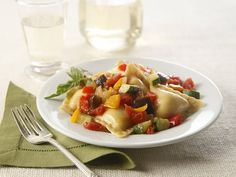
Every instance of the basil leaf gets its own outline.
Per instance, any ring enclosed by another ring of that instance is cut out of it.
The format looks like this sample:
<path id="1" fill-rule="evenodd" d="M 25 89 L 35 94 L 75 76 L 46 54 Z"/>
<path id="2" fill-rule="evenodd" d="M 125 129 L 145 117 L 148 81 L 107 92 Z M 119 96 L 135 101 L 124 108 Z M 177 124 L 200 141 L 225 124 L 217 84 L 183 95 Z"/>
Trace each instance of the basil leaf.
<path id="1" fill-rule="evenodd" d="M 54 93 L 46 97 L 45 98 L 45 99 L 49 99 L 55 97 L 56 97 L 66 92 L 71 88 L 72 88 L 72 86 L 73 82 L 71 81 L 66 82 L 68 83 L 58 85 L 57 88 L 56 93 Z"/>
<path id="2" fill-rule="evenodd" d="M 71 80 L 68 81 L 64 84 L 59 84 L 57 87 L 56 92 L 44 98 L 46 99 L 50 99 L 58 96 L 62 94 L 67 92 L 67 91 L 73 87 L 79 86 L 81 85 L 85 85 L 88 80 L 90 80 L 90 78 L 87 78 L 82 69 L 81 70 L 77 68 L 73 67 L 72 67 L 70 71 L 70 72 L 67 73 L 71 79 Z"/>

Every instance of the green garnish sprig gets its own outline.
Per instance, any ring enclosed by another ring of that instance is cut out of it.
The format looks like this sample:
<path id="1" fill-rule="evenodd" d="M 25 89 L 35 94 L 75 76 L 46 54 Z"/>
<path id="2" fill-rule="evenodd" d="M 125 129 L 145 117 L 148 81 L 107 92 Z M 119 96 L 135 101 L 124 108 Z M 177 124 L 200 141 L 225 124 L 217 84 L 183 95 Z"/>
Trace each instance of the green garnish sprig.
<path id="1" fill-rule="evenodd" d="M 65 93 L 70 89 L 77 86 L 81 87 L 86 85 L 87 81 L 92 80 L 85 74 L 86 70 L 80 69 L 73 67 L 70 70 L 70 72 L 67 72 L 68 76 L 72 79 L 66 82 L 67 83 L 59 84 L 57 87 L 56 92 L 50 95 L 45 97 L 45 99 L 50 99 L 61 95 Z"/>

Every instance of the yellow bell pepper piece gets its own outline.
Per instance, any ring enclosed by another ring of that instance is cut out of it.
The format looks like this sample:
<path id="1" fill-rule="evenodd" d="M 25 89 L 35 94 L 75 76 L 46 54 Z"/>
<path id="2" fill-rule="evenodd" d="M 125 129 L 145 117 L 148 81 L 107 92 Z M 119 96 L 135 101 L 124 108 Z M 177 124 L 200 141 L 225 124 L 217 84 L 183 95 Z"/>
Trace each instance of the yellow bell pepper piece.
<path id="1" fill-rule="evenodd" d="M 115 84 L 113 87 L 115 90 L 119 90 L 119 89 L 121 86 L 123 82 L 123 78 L 120 78 Z"/>
<path id="2" fill-rule="evenodd" d="M 115 90 L 111 87 L 110 86 L 108 92 L 111 96 L 112 94 L 114 91 Z"/>
<path id="3" fill-rule="evenodd" d="M 104 105 L 109 108 L 113 108 L 114 109 L 119 107 L 120 105 L 120 101 L 121 99 L 119 94 L 115 94 L 117 95 L 113 95 L 111 96 L 106 100 Z"/>
<path id="4" fill-rule="evenodd" d="M 78 107 L 73 113 L 70 119 L 71 122 L 73 123 L 77 123 L 79 121 L 80 115 L 80 111 Z"/>
<path id="5" fill-rule="evenodd" d="M 146 103 L 144 106 L 137 108 L 133 109 L 137 112 L 142 112 L 147 111 L 145 110 L 149 107 L 148 106 Z"/>

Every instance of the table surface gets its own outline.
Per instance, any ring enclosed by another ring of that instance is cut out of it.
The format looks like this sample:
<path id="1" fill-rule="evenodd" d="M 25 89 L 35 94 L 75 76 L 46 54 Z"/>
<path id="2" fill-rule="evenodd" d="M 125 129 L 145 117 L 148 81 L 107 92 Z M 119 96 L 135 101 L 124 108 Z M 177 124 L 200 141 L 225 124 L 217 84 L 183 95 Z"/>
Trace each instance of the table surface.
<path id="1" fill-rule="evenodd" d="M 144 28 L 142 36 L 137 42 L 136 46 L 130 50 L 113 53 L 106 53 L 98 51 L 89 47 L 79 33 L 78 30 L 76 10 L 76 0 L 71 0 L 69 6 L 65 53 L 65 62 L 73 64 L 96 57 L 107 57 L 136 56 L 161 58 L 171 62 L 175 62 L 180 63 L 197 70 L 209 77 L 217 84 L 223 95 L 224 99 L 224 108 L 218 120 L 208 129 L 194 136 L 193 138 L 177 144 L 162 147 L 145 149 L 129 149 L 122 150 L 131 156 L 137 164 L 137 168 L 133 170 L 115 170 L 93 169 L 100 175 L 110 177 L 114 176 L 118 177 L 123 176 L 145 176 L 149 177 L 153 176 L 187 176 L 185 177 L 210 176 L 218 177 L 229 176 L 236 176 L 236 118 L 234 114 L 236 105 L 236 96 L 235 92 L 236 88 L 235 80 L 236 72 L 236 10 L 236 0 L 217 1 L 213 0 L 180 0 L 176 1 L 172 0 L 160 1 L 153 0 L 143 1 L 144 11 Z M 0 91 L 0 118 L 3 114 L 5 97 L 9 81 L 13 81 L 20 86 L 33 93 L 37 94 L 43 82 L 33 80 L 24 74 L 24 68 L 29 62 L 28 56 L 21 29 L 16 5 L 14 1 L 2 1 L 0 3 L 0 19 L 1 23 L 0 34 Z M 0 177 L 13 177 L 17 176 L 21 177 L 30 176 L 32 177 L 41 176 L 47 177 L 52 176 L 62 177 L 67 176 L 84 176 L 75 168 L 44 169 L 6 167 L 0 167 Z"/>

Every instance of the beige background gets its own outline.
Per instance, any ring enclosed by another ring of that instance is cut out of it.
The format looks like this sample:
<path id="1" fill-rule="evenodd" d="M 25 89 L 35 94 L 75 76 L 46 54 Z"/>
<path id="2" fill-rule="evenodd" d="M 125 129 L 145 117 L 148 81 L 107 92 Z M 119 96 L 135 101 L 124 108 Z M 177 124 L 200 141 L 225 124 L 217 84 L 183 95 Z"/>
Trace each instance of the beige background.
<path id="1" fill-rule="evenodd" d="M 180 63 L 193 68 L 201 72 L 212 79 L 219 87 L 224 97 L 224 108 L 220 117 L 211 127 L 188 140 L 178 144 L 149 149 L 124 150 L 137 162 L 137 168 L 131 171 L 113 170 L 94 169 L 99 175 L 108 177 L 135 176 L 137 177 L 142 176 L 152 177 L 157 176 L 199 177 L 197 176 L 231 177 L 236 176 L 236 88 L 235 80 L 236 70 L 236 0 L 167 0 L 163 1 L 151 0 L 143 1 L 144 7 L 144 27 L 143 34 L 134 48 L 129 51 L 117 53 L 105 53 L 99 52 L 87 46 L 78 32 L 76 9 L 77 5 L 75 0 L 71 0 L 69 6 L 70 10 L 67 31 L 67 38 L 65 52 L 65 61 L 71 64 L 75 64 L 81 61 L 96 57 L 121 56 L 143 56 L 160 58 L 175 62 Z M 29 62 L 17 12 L 16 5 L 13 0 L 0 0 L 0 7 L 0 102 L 0 112 L 1 118 L 3 113 L 5 96 L 8 84 L 10 80 L 35 94 L 36 94 L 43 83 L 29 78 L 24 74 L 24 68 Z M 32 176 L 30 177 L 42 176 L 46 177 L 53 176 L 61 177 L 70 176 L 83 176 L 76 168 L 54 169 L 38 169 L 6 167 L 0 167 L 0 177 L 18 177 Z"/>

